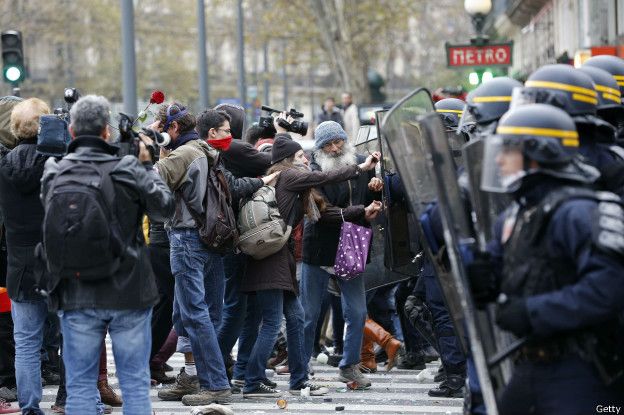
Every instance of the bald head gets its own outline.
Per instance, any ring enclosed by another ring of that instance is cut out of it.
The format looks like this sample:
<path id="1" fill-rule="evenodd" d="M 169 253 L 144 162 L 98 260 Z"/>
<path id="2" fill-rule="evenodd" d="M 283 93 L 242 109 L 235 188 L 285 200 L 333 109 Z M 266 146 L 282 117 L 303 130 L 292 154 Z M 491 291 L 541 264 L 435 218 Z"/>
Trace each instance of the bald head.
<path id="1" fill-rule="evenodd" d="M 50 114 L 50 108 L 45 102 L 37 98 L 29 98 L 17 104 L 13 109 L 11 113 L 10 122 L 11 131 L 17 139 L 19 141 L 29 138 L 33 138 L 37 136 L 39 127 L 39 119 L 41 115 Z"/>

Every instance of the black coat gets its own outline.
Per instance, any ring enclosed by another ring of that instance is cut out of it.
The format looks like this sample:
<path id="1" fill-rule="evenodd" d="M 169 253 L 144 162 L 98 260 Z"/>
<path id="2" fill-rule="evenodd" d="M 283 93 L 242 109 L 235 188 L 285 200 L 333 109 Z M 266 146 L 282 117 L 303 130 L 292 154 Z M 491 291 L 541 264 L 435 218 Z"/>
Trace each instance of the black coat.
<path id="1" fill-rule="evenodd" d="M 322 266 L 334 266 L 341 226 L 341 221 L 334 223 L 326 223 L 320 221 L 316 223 L 306 222 L 304 228 L 302 261 L 308 264 Z M 354 205 L 362 205 L 366 206 L 376 199 L 380 201 L 380 196 L 375 197 L 375 193 L 368 190 L 368 184 L 375 174 L 374 169 L 346 181 L 323 185 L 318 188 L 330 204 L 336 207 L 343 208 Z M 321 171 L 320 167 L 315 161 L 310 164 L 313 171 Z M 365 162 L 365 157 L 357 155 L 357 164 Z M 369 226 L 367 222 L 360 220 L 359 225 Z"/>
<path id="2" fill-rule="evenodd" d="M 110 173 L 115 187 L 116 213 L 122 229 L 125 233 L 123 237 L 130 242 L 118 271 L 109 277 L 94 281 L 62 280 L 53 292 L 53 298 L 58 301 L 58 308 L 64 310 L 91 308 L 124 309 L 143 309 L 151 307 L 158 302 L 158 292 L 142 230 L 142 219 L 144 214 L 156 221 L 164 221 L 174 213 L 174 199 L 167 186 L 151 166 L 142 166 L 134 156 L 124 156 Z M 64 158 L 74 158 L 79 157 L 83 160 L 103 161 L 115 159 L 116 147 L 109 145 L 99 137 L 84 136 L 76 139 L 69 145 L 69 154 Z M 46 163 L 42 184 L 41 196 L 44 201 L 51 182 L 55 178 L 58 171 L 58 162 L 52 158 Z M 52 281 L 48 289 L 53 289 L 58 281 Z"/>
<path id="3" fill-rule="evenodd" d="M 35 263 L 34 248 L 42 239 L 42 225 L 44 213 L 42 205 L 39 199 L 40 183 L 47 156 L 37 155 L 36 150 L 36 138 L 21 141 L 17 147 L 4 156 L 0 162 L 0 207 L 3 213 L 7 245 L 7 290 L 11 299 L 19 301 L 30 300 L 41 297 L 33 291 L 39 280 L 34 271 Z"/>

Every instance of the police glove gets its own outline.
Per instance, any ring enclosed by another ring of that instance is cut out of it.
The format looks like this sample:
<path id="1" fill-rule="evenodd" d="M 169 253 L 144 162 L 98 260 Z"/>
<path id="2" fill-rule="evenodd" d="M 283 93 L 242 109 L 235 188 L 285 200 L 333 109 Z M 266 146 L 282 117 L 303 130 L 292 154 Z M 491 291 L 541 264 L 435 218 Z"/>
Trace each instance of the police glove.
<path id="1" fill-rule="evenodd" d="M 423 311 L 423 300 L 420 298 L 413 295 L 409 295 L 405 301 L 404 310 L 405 314 L 409 321 L 413 326 L 415 321 L 421 320 L 420 316 L 422 315 Z"/>
<path id="2" fill-rule="evenodd" d="M 521 298 L 503 298 L 503 300 L 498 302 L 496 317 L 496 323 L 503 329 L 512 333 L 518 337 L 524 337 L 531 333 L 532 329 L 530 322 L 529 315 L 525 299 Z"/>
<path id="3" fill-rule="evenodd" d="M 494 267 L 491 261 L 489 253 L 476 253 L 472 262 L 467 267 L 467 271 L 471 292 L 476 305 L 480 309 L 484 308 L 487 303 L 495 301 L 499 292 L 498 279 L 494 271 Z"/>

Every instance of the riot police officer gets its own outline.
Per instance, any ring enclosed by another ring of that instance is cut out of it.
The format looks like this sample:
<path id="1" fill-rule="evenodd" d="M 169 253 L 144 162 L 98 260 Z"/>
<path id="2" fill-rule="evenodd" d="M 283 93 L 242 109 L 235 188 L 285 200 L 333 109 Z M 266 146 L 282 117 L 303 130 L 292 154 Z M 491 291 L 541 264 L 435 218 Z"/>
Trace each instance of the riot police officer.
<path id="1" fill-rule="evenodd" d="M 475 298 L 493 300 L 500 291 L 497 322 L 501 328 L 529 341 L 516 356 L 513 375 L 502 396 L 499 408 L 501 414 L 562 414 L 569 415 L 595 413 L 597 405 L 616 405 L 624 400 L 622 378 L 624 360 L 621 336 L 624 328 L 618 318 L 624 309 L 624 214 L 621 199 L 616 194 L 594 191 L 591 184 L 600 176 L 596 169 L 581 162 L 578 156 L 580 138 L 573 119 L 561 109 L 539 103 L 513 108 L 500 120 L 495 135 L 487 139 L 483 165 L 484 172 L 482 186 L 484 190 L 510 194 L 516 202 L 500 218 L 489 250 L 492 256 L 492 273 L 469 273 Z"/>
<path id="2" fill-rule="evenodd" d="M 616 192 L 620 196 L 624 195 L 624 160 L 617 151 L 612 150 L 615 140 L 615 132 L 613 126 L 607 122 L 597 117 L 598 95 L 593 81 L 588 75 L 568 65 L 560 64 L 544 65 L 531 74 L 525 84 L 524 88 L 516 90 L 513 97 L 512 106 L 530 103 L 542 103 L 552 105 L 563 109 L 573 118 L 580 138 L 579 152 L 587 163 L 597 168 L 602 175 L 596 184 L 600 189 Z"/>

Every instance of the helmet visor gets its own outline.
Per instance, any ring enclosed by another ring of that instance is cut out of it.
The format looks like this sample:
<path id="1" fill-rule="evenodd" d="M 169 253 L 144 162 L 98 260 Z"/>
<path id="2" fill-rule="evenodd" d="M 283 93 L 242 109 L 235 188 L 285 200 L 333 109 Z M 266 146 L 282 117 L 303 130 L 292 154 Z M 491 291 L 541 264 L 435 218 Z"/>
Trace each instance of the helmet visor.
<path id="1" fill-rule="evenodd" d="M 527 174 L 524 169 L 523 147 L 522 141 L 511 139 L 498 135 L 494 135 L 485 139 L 485 146 L 483 158 L 483 162 L 481 182 L 481 189 L 488 192 L 501 193 L 508 193 L 513 191 L 519 187 L 520 179 Z"/>
<path id="2" fill-rule="evenodd" d="M 562 109 L 567 110 L 568 97 L 565 92 L 550 90 L 532 88 L 522 87 L 515 87 L 512 92 L 512 98 L 509 109 L 512 110 L 518 107 L 526 105 L 540 103 L 554 106 Z"/>

